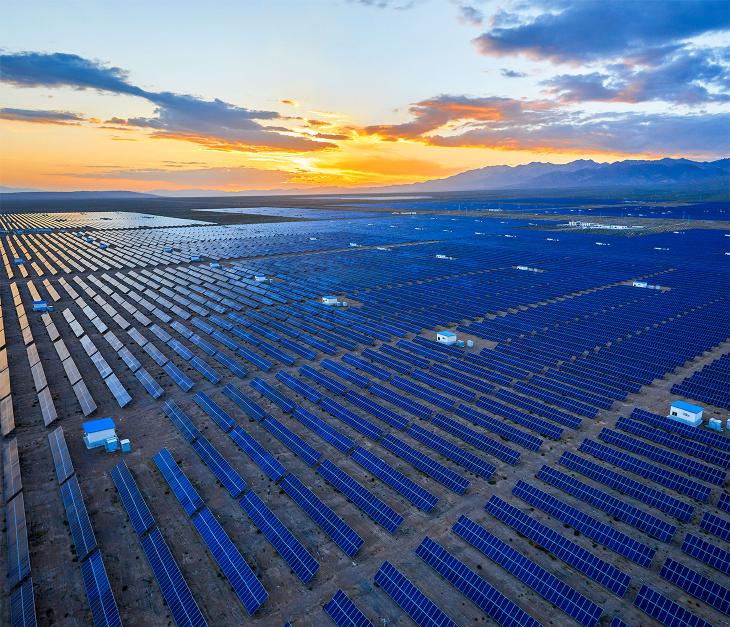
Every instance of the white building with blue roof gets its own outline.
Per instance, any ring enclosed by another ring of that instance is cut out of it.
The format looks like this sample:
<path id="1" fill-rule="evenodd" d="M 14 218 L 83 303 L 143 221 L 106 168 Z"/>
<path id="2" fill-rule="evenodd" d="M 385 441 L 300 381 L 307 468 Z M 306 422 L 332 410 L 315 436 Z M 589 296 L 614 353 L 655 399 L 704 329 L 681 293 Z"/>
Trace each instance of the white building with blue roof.
<path id="1" fill-rule="evenodd" d="M 703 414 L 704 408 L 681 400 L 672 403 L 668 418 L 688 425 L 696 427 L 702 424 L 703 420 L 702 416 Z"/>

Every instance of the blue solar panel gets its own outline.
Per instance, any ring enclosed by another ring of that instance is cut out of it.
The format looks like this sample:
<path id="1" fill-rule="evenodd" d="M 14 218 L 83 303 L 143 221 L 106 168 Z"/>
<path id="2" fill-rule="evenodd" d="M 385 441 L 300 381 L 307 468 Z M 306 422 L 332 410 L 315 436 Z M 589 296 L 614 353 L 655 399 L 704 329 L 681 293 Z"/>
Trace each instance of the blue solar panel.
<path id="1" fill-rule="evenodd" d="M 340 420 L 362 434 L 374 440 L 378 440 L 382 436 L 383 432 L 380 428 L 333 400 L 328 398 L 324 398 L 320 405 L 327 413 Z"/>
<path id="2" fill-rule="evenodd" d="M 262 422 L 263 426 L 286 446 L 303 460 L 308 466 L 314 466 L 321 457 L 321 453 L 315 449 L 287 427 L 271 416 L 267 416 Z"/>
<path id="3" fill-rule="evenodd" d="M 245 481 L 233 468 L 229 463 L 205 437 L 201 436 L 193 443 L 193 447 L 200 457 L 213 473 L 221 484 L 227 489 L 233 498 L 238 498 L 248 487 Z"/>
<path id="4" fill-rule="evenodd" d="M 730 615 L 730 589 L 726 588 L 686 566 L 668 557 L 660 570 L 660 576 L 721 612 Z"/>
<path id="5" fill-rule="evenodd" d="M 179 430 L 183 436 L 189 443 L 193 443 L 200 436 L 200 432 L 197 427 L 193 424 L 189 418 L 177 405 L 173 400 L 167 400 L 162 406 L 162 410 Z"/>
<path id="6" fill-rule="evenodd" d="M 458 624 L 449 617 L 389 562 L 385 561 L 375 575 L 375 583 L 381 587 L 418 625 L 431 625 L 441 627 L 458 627 Z"/>
<path id="7" fill-rule="evenodd" d="M 511 465 L 515 465 L 518 461 L 520 457 L 520 453 L 466 426 L 459 422 L 441 414 L 437 414 L 432 420 L 432 423 L 447 432 L 458 437 L 478 449 L 492 455 L 497 458 Z"/>
<path id="8" fill-rule="evenodd" d="M 238 405 L 249 417 L 257 421 L 262 420 L 267 413 L 255 402 L 237 388 L 230 384 L 227 384 L 223 389 L 223 394 L 225 395 Z"/>
<path id="9" fill-rule="evenodd" d="M 464 450 L 442 437 L 425 429 L 414 423 L 408 429 L 407 433 L 416 440 L 428 446 L 442 455 L 447 458 L 476 474 L 485 478 L 490 478 L 496 470 L 496 467 L 477 456 Z"/>
<path id="10" fill-rule="evenodd" d="M 319 467 L 317 471 L 322 477 L 377 523 L 384 527 L 389 533 L 394 533 L 403 521 L 403 517 L 330 461 L 326 459 Z"/>
<path id="11" fill-rule="evenodd" d="M 366 388 L 370 385 L 370 380 L 366 377 L 357 373 L 351 369 L 344 366 L 330 359 L 325 359 L 320 362 L 320 365 L 330 371 L 344 379 L 359 386 L 359 387 Z"/>
<path id="12" fill-rule="evenodd" d="M 540 623 L 534 619 L 508 598 L 438 544 L 427 536 L 416 549 L 416 554 L 474 603 L 485 613 L 503 627 L 540 627 Z"/>
<path id="13" fill-rule="evenodd" d="M 664 596 L 643 584 L 634 602 L 637 608 L 638 608 L 667 627 L 712 627 L 711 624 L 703 620 Z"/>
<path id="14" fill-rule="evenodd" d="M 135 531 L 140 536 L 150 529 L 155 523 L 152 515 L 139 490 L 125 462 L 122 461 L 112 468 L 111 473 L 112 478 L 117 489 L 122 503 L 125 508 Z"/>
<path id="15" fill-rule="evenodd" d="M 317 495 L 292 474 L 288 474 L 283 480 L 280 485 L 283 490 L 302 508 L 349 557 L 355 557 L 363 543 L 363 539 L 340 518 L 334 511 L 321 501 Z"/>
<path id="16" fill-rule="evenodd" d="M 276 375 L 276 378 L 298 394 L 312 402 L 317 403 L 321 400 L 322 394 L 313 387 L 308 384 L 303 382 L 289 374 L 283 371 L 279 371 Z"/>
<path id="17" fill-rule="evenodd" d="M 670 467 L 681 471 L 688 475 L 694 476 L 704 481 L 717 485 L 723 485 L 726 478 L 726 472 L 713 468 L 664 449 L 644 443 L 630 436 L 605 428 L 599 433 L 599 438 L 603 441 L 626 450 L 633 452 Z"/>
<path id="18" fill-rule="evenodd" d="M 231 372 L 235 377 L 244 378 L 247 374 L 247 370 L 230 357 L 219 351 L 212 357 Z"/>
<path id="19" fill-rule="evenodd" d="M 249 614 L 253 615 L 267 598 L 268 594 L 239 551 L 220 524 L 206 506 L 194 516 L 192 521 L 198 531 L 205 542 L 218 565 Z"/>
<path id="20" fill-rule="evenodd" d="M 730 493 L 724 491 L 720 496 L 717 503 L 717 508 L 725 512 L 730 513 Z"/>
<path id="21" fill-rule="evenodd" d="M 676 525 L 672 525 L 640 509 L 605 492 L 592 487 L 568 475 L 548 466 L 543 466 L 537 474 L 537 477 L 596 508 L 606 512 L 618 519 L 664 542 L 671 542 L 676 530 Z"/>
<path id="22" fill-rule="evenodd" d="M 453 408 L 455 400 L 444 396 L 429 389 L 414 383 L 409 379 L 395 375 L 391 380 L 391 384 L 407 392 L 412 395 L 420 398 L 440 408 L 449 410 Z"/>
<path id="23" fill-rule="evenodd" d="M 324 606 L 324 610 L 338 627 L 376 627 L 354 604 L 342 590 L 338 590 L 332 599 Z"/>
<path id="24" fill-rule="evenodd" d="M 431 512 L 438 502 L 438 497 L 433 495 L 380 458 L 362 447 L 358 447 L 352 453 L 352 459 L 393 489 L 402 495 L 422 511 Z"/>
<path id="25" fill-rule="evenodd" d="M 61 486 L 60 490 L 70 530 L 78 559 L 81 561 L 95 549 L 97 544 L 91 522 L 89 518 L 77 478 L 73 476 Z"/>
<path id="26" fill-rule="evenodd" d="M 707 502 L 711 493 L 711 489 L 687 478 L 657 467 L 634 457 L 593 441 L 586 439 L 581 444 L 578 450 L 592 455 L 602 460 L 646 478 L 702 502 Z"/>
<path id="27" fill-rule="evenodd" d="M 223 432 L 229 432 L 236 424 L 232 417 L 204 393 L 199 392 L 194 395 L 193 399 L 200 408 L 204 410 Z"/>
<path id="28" fill-rule="evenodd" d="M 17 439 L 13 438 L 3 446 L 3 452 L 4 497 L 4 501 L 9 501 L 22 490 L 22 479 L 18 452 Z"/>
<path id="29" fill-rule="evenodd" d="M 267 398 L 276 405 L 283 411 L 287 413 L 292 412 L 297 405 L 283 394 L 261 379 L 257 378 L 250 380 L 249 385 Z"/>
<path id="30" fill-rule="evenodd" d="M 52 454 L 58 482 L 61 484 L 74 473 L 74 468 L 72 463 L 64 436 L 64 432 L 62 427 L 57 427 L 55 430 L 48 434 L 48 438 Z"/>
<path id="31" fill-rule="evenodd" d="M 730 542 L 730 520 L 724 519 L 722 517 L 706 512 L 703 516 L 700 524 L 701 528 L 729 542 Z"/>
<path id="32" fill-rule="evenodd" d="M 32 578 L 28 578 L 10 594 L 10 627 L 36 627 L 37 621 L 33 590 Z"/>
<path id="33" fill-rule="evenodd" d="M 157 383 L 147 370 L 142 367 L 140 367 L 134 374 L 137 379 L 151 396 L 155 399 L 159 398 L 164 392 L 163 388 Z"/>
<path id="34" fill-rule="evenodd" d="M 458 494 L 463 494 L 469 486 L 469 481 L 457 473 L 436 461 L 389 433 L 379 442 L 383 447 L 407 462 L 425 474 Z"/>
<path id="35" fill-rule="evenodd" d="M 610 525 L 601 522 L 535 487 L 519 479 L 512 490 L 513 494 L 575 529 L 590 538 L 632 561 L 644 567 L 650 567 L 654 555 L 656 551 L 647 546 L 620 532 Z"/>
<path id="36" fill-rule="evenodd" d="M 630 582 L 629 576 L 563 536 L 550 528 L 544 525 L 493 494 L 484 508 L 499 520 L 508 525 L 526 537 L 537 543 L 576 569 L 604 586 L 619 597 L 624 595 Z"/>
<path id="37" fill-rule="evenodd" d="M 402 430 L 408 426 L 409 421 L 395 412 L 383 406 L 364 395 L 353 391 L 348 391 L 345 396 L 348 401 L 379 419 L 396 428 Z"/>
<path id="38" fill-rule="evenodd" d="M 189 363 L 208 380 L 212 383 L 217 384 L 222 380 L 219 374 L 202 359 L 196 356 L 191 359 Z"/>
<path id="39" fill-rule="evenodd" d="M 315 575 L 319 567 L 318 563 L 305 548 L 260 499 L 253 490 L 249 490 L 240 500 L 240 504 L 267 539 L 288 564 L 297 576 L 305 583 L 309 582 Z"/>
<path id="40" fill-rule="evenodd" d="M 31 570 L 27 534 L 27 526 L 25 513 L 23 493 L 21 492 L 6 504 L 6 517 L 8 548 L 7 560 L 8 586 L 11 588 L 19 583 L 26 577 L 30 575 Z"/>
<path id="41" fill-rule="evenodd" d="M 188 392 L 194 385 L 193 381 L 186 375 L 174 364 L 169 362 L 163 366 L 163 369 L 183 391 Z"/>
<path id="42" fill-rule="evenodd" d="M 685 537 L 682 547 L 684 552 L 698 560 L 715 568 L 726 575 L 730 577 L 730 552 L 710 543 L 695 535 L 688 533 Z"/>
<path id="43" fill-rule="evenodd" d="M 581 624 L 587 627 L 595 627 L 603 612 L 601 608 L 566 584 L 521 554 L 479 525 L 462 515 L 453 527 L 453 531 L 513 575 Z"/>
<path id="44" fill-rule="evenodd" d="M 516 443 L 529 450 L 538 451 L 542 443 L 541 439 L 531 434 L 527 434 L 522 431 L 493 418 L 483 413 L 472 409 L 462 404 L 456 411 L 457 414 L 472 421 L 476 425 L 493 432 L 508 440 Z"/>
<path id="45" fill-rule="evenodd" d="M 111 587 L 100 552 L 96 551 L 81 564 L 82 573 L 86 595 L 91 610 L 94 627 L 121 627 L 122 623 Z"/>
<path id="46" fill-rule="evenodd" d="M 300 406 L 297 406 L 293 414 L 296 419 L 323 439 L 334 446 L 343 453 L 347 453 L 356 445 L 353 441 L 323 420 Z"/>
<path id="47" fill-rule="evenodd" d="M 559 463 L 588 477 L 602 483 L 679 519 L 686 522 L 691 519 L 694 507 L 649 486 L 629 478 L 622 474 L 613 471 L 603 466 L 594 463 L 566 450 L 560 458 Z"/>
<path id="48" fill-rule="evenodd" d="M 204 505 L 203 500 L 173 458 L 168 449 L 164 448 L 152 457 L 158 468 L 182 506 L 188 516 L 191 516 Z"/>
<path id="49" fill-rule="evenodd" d="M 385 381 L 389 380 L 391 376 L 391 373 L 382 367 L 372 364 L 357 356 L 346 353 L 342 358 L 343 361 L 355 367 L 360 370 Z"/>
<path id="50" fill-rule="evenodd" d="M 557 440 L 561 439 L 563 433 L 563 429 L 554 425 L 548 421 L 541 419 L 534 415 L 523 412 L 486 396 L 481 396 L 477 402 L 477 406 L 505 417 L 512 421 L 531 429 L 542 435 Z"/>
<path id="51" fill-rule="evenodd" d="M 373 383 L 370 387 L 370 391 L 381 398 L 393 404 L 399 408 L 409 412 L 424 420 L 429 419 L 433 412 L 430 408 L 420 403 L 413 401 L 409 398 L 390 389 L 378 383 Z"/>
<path id="52" fill-rule="evenodd" d="M 150 533 L 141 539 L 143 549 L 149 561 L 164 598 L 178 627 L 186 626 L 197 627 L 203 627 L 207 624 L 180 570 L 159 530 L 155 527 Z"/>
<path id="53" fill-rule="evenodd" d="M 236 426 L 229 432 L 229 436 L 272 480 L 276 482 L 286 473 L 286 469 L 283 465 L 240 426 Z"/>
<path id="54" fill-rule="evenodd" d="M 299 373 L 303 376 L 308 377 L 326 389 L 335 394 L 340 395 L 344 394 L 347 389 L 344 385 L 324 374 L 307 365 L 299 367 Z"/>

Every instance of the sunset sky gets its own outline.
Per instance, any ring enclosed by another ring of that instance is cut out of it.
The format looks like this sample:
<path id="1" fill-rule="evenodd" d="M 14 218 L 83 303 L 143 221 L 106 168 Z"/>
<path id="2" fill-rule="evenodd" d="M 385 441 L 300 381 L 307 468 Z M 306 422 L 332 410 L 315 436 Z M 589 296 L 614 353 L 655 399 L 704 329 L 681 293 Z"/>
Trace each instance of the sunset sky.
<path id="1" fill-rule="evenodd" d="M 730 15 L 727 0 L 543 0 L 486 1 L 414 0 L 281 0 L 110 2 L 103 0 L 31 1 L 7 3 L 3 9 L 0 55 L 0 184 L 3 188 L 55 190 L 282 190 L 383 185 L 421 181 L 489 165 L 592 158 L 601 161 L 669 156 L 712 159 L 728 156 L 730 141 Z"/>

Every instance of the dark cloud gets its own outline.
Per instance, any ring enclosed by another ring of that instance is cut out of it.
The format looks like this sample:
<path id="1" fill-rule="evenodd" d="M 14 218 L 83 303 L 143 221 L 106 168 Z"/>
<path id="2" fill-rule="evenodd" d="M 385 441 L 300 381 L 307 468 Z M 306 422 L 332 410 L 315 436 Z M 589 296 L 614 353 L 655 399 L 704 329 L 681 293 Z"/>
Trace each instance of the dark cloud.
<path id="1" fill-rule="evenodd" d="M 336 146 L 329 143 L 286 134 L 263 125 L 261 121 L 284 119 L 277 112 L 251 110 L 218 100 L 205 100 L 194 96 L 167 92 L 152 92 L 131 84 L 125 71 L 71 54 L 26 52 L 0 55 L 1 81 L 20 87 L 70 87 L 78 89 L 93 89 L 104 92 L 140 97 L 155 105 L 155 118 L 112 119 L 111 123 L 121 126 L 154 129 L 154 136 L 189 141 L 224 150 L 277 150 L 308 151 L 319 150 Z"/>
<path id="2" fill-rule="evenodd" d="M 657 1 L 642 2 L 635 0 L 582 0 L 578 2 L 537 2 L 540 13 L 535 16 L 533 8 L 525 12 L 497 13 L 492 28 L 474 40 L 479 50 L 487 55 L 525 54 L 532 57 L 550 59 L 560 62 L 580 62 L 617 57 L 687 39 L 705 33 L 730 29 L 730 15 L 727 0 Z"/>
<path id="3" fill-rule="evenodd" d="M 0 108 L 0 119 L 43 124 L 68 125 L 75 125 L 86 120 L 82 115 L 71 112 L 50 110 L 32 110 L 12 108 Z"/>
<path id="4" fill-rule="evenodd" d="M 708 50 L 682 51 L 661 58 L 656 66 L 637 66 L 626 63 L 610 65 L 607 73 L 597 72 L 579 75 L 559 75 L 545 82 L 549 93 L 557 96 L 561 101 L 570 103 L 586 101 L 606 101 L 638 103 L 648 101 L 664 101 L 690 105 L 711 102 L 727 102 L 730 98 L 730 65 L 718 62 L 718 51 Z"/>
<path id="5" fill-rule="evenodd" d="M 522 78 L 526 76 L 526 74 L 518 71 L 505 68 L 500 69 L 500 73 L 503 77 L 510 78 Z"/>

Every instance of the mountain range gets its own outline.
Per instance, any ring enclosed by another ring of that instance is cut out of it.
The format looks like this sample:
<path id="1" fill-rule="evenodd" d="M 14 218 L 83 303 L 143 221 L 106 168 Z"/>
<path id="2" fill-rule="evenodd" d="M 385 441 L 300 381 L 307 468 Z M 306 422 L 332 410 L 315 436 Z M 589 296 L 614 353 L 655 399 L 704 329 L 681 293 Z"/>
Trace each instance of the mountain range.
<path id="1" fill-rule="evenodd" d="M 578 160 L 565 164 L 557 164 L 537 162 L 515 166 L 491 166 L 467 171 L 445 178 L 407 185 L 390 186 L 380 191 L 403 192 L 443 192 L 524 189 L 571 189 L 605 187 L 638 187 L 717 186 L 730 187 L 730 158 L 707 162 L 665 158 L 660 160 L 627 160 L 611 163 L 600 163 L 590 160 Z"/>
<path id="2" fill-rule="evenodd" d="M 191 196 L 282 195 L 333 194 L 455 192 L 501 190 L 582 190 L 598 188 L 627 189 L 694 189 L 730 191 L 730 158 L 706 162 L 683 159 L 664 158 L 657 160 L 627 160 L 610 163 L 601 163 L 590 160 L 578 160 L 564 164 L 536 162 L 514 166 L 489 166 L 464 172 L 445 178 L 410 184 L 353 189 L 329 188 L 250 190 L 237 192 L 209 190 L 161 190 L 152 194 L 124 191 L 75 191 L 71 192 L 13 191 L 0 187 L 0 200 L 51 200 L 55 198 L 74 199 L 149 199 L 161 196 Z"/>

